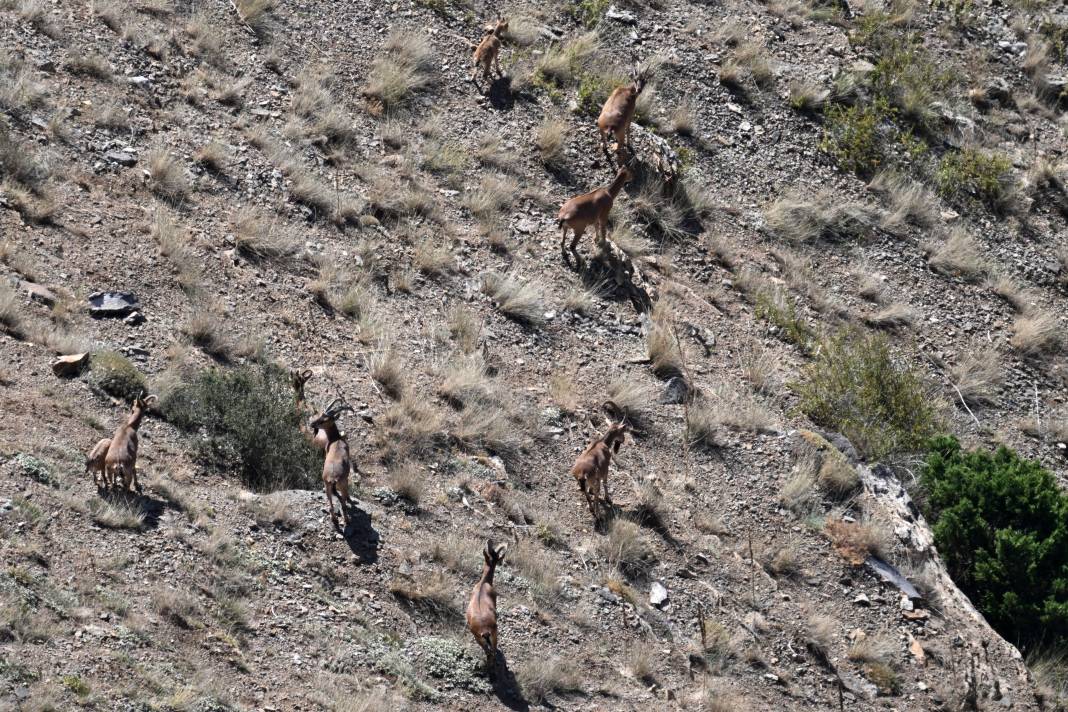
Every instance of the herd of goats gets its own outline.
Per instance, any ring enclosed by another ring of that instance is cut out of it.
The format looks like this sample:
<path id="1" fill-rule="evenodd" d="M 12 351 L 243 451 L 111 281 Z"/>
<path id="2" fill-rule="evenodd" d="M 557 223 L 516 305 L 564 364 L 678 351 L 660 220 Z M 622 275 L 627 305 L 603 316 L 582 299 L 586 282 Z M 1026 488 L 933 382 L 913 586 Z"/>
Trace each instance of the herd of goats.
<path id="1" fill-rule="evenodd" d="M 611 160 L 607 142 L 610 135 L 617 139 L 616 156 L 620 166 L 614 180 L 608 185 L 567 200 L 558 212 L 558 227 L 562 227 L 561 250 L 564 261 L 571 267 L 569 252 L 580 266 L 583 261 L 576 248 L 587 227 L 593 226 L 599 243 L 607 238 L 608 217 L 616 197 L 633 175 L 622 163 L 623 147 L 630 148 L 630 128 L 638 97 L 647 82 L 643 73 L 635 71 L 629 84 L 614 89 L 597 120 L 602 148 Z M 349 523 L 349 476 L 353 468 L 346 436 L 338 429 L 339 416 L 354 409 L 339 397 L 318 412 L 305 400 L 305 385 L 313 374 L 308 370 L 292 370 L 290 375 L 301 434 L 325 455 L 322 476 L 326 498 L 334 528 L 342 532 L 333 500 L 337 499 L 346 531 Z M 145 413 L 158 397 L 142 392 L 133 402 L 130 414 L 111 437 L 99 440 L 86 458 L 86 471 L 101 490 L 142 491 L 137 476 L 138 431 Z M 610 401 L 604 402 L 604 409 L 615 416 L 602 436 L 590 443 L 575 461 L 571 469 L 595 521 L 602 521 L 604 504 L 611 505 L 607 479 L 612 454 L 619 451 L 629 427 L 621 409 Z M 497 644 L 496 594 L 492 578 L 508 547 L 489 541 L 485 544 L 483 572 L 472 591 L 466 611 L 467 626 L 486 655 L 490 672 L 495 668 Z M 493 66 L 502 77 L 499 61 L 502 34 L 508 31 L 508 20 L 500 18 L 486 28 L 485 35 L 474 51 L 474 82 L 481 67 L 484 79 L 490 79 Z M 566 242 L 568 228 L 574 233 L 569 247 Z"/>

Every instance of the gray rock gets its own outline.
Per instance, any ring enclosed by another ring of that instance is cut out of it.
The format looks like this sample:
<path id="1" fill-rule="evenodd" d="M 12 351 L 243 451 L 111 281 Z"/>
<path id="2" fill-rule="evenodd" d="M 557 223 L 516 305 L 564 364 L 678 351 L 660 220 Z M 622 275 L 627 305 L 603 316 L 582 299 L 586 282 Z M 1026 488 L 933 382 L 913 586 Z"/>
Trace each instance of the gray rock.
<path id="1" fill-rule="evenodd" d="M 125 167 L 131 167 L 137 164 L 137 158 L 131 154 L 123 151 L 110 151 L 105 154 L 105 159 L 113 163 L 116 163 Z"/>
<path id="2" fill-rule="evenodd" d="M 637 17 L 633 13 L 617 8 L 614 4 L 608 8 L 608 9 L 605 15 L 606 18 L 623 24 L 636 25 L 637 23 Z"/>
<path id="3" fill-rule="evenodd" d="M 126 292 L 96 292 L 88 296 L 90 314 L 95 317 L 124 317 L 140 309 L 140 304 L 136 295 Z"/>
<path id="4" fill-rule="evenodd" d="M 27 293 L 30 299 L 50 307 L 54 306 L 57 300 L 56 295 L 50 290 L 42 285 L 27 281 L 22 281 L 20 285 Z"/>
<path id="5" fill-rule="evenodd" d="M 680 376 L 673 376 L 667 383 L 664 390 L 658 399 L 661 404 L 671 404 L 675 405 L 684 403 L 688 400 L 691 394 L 691 387 L 684 377 Z"/>
<path id="6" fill-rule="evenodd" d="M 54 374 L 58 377 L 71 377 L 75 376 L 82 371 L 89 361 L 89 353 L 81 353 L 79 354 L 67 355 L 59 357 L 51 366 Z"/>
<path id="7" fill-rule="evenodd" d="M 853 600 L 853 603 L 858 606 L 865 607 L 870 607 L 871 603 L 867 595 L 863 593 L 859 593 Z"/>
<path id="8" fill-rule="evenodd" d="M 135 311 L 131 313 L 123 320 L 125 324 L 132 326 L 136 326 L 145 322 L 146 320 L 143 314 L 139 311 Z"/>

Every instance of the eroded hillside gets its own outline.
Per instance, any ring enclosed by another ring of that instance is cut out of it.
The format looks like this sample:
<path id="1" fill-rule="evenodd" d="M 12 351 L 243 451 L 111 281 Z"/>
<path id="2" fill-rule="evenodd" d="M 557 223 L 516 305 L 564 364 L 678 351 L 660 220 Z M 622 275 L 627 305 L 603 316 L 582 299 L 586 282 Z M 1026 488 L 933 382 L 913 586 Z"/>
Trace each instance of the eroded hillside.
<path id="1" fill-rule="evenodd" d="M 0 0 L 0 356 L 0 531 L 0 705 L 13 709 L 189 710 L 566 709 L 1037 709 L 1057 702 L 944 576 L 925 525 L 907 504 L 927 436 L 949 431 L 971 446 L 1005 444 L 1065 475 L 1064 307 L 1068 273 L 1063 109 L 1066 20 L 1048 3 L 841 4 L 557 1 L 485 7 L 458 0 L 347 2 Z M 649 73 L 633 132 L 635 177 L 615 202 L 610 247 L 582 238 L 583 269 L 564 263 L 556 214 L 563 200 L 609 182 L 616 169 L 601 150 L 595 119 L 605 96 L 635 68 Z M 287 374 L 268 365 L 312 370 L 307 397 L 319 409 L 341 394 L 355 409 L 341 419 L 357 466 L 352 520 L 344 535 L 333 531 L 318 478 L 321 459 L 277 426 L 291 416 Z M 83 470 L 85 453 L 119 424 L 142 387 L 162 398 L 139 431 L 141 496 L 99 493 Z M 612 463 L 612 521 L 596 528 L 569 466 L 605 425 L 606 398 L 622 407 L 634 429 Z M 502 664 L 491 680 L 462 618 L 486 538 L 510 544 L 496 579 Z M 501 56 L 506 78 L 472 84 L 469 44 L 498 9 L 511 20 Z M 134 317 L 94 318 L 87 299 L 102 291 L 132 292 L 140 302 Z M 212 450 L 202 405 L 210 400 L 248 452 Z M 912 599 L 864 564 L 875 554 L 921 589 Z M 92 352 L 91 366 L 70 378 L 53 375 L 57 355 Z M 252 381 L 204 381 L 211 367 Z"/>

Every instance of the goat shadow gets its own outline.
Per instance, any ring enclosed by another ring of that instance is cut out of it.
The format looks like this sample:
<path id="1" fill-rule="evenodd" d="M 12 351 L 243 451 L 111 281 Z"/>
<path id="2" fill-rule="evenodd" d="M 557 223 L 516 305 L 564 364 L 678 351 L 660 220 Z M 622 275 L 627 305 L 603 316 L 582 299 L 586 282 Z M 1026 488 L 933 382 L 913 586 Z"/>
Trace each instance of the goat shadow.
<path id="1" fill-rule="evenodd" d="M 496 665 L 490 675 L 490 679 L 493 691 L 501 703 L 510 709 L 522 712 L 526 712 L 531 708 L 520 692 L 518 683 L 513 673 L 508 667 L 507 660 L 503 652 L 498 649 L 496 656 Z"/>
<path id="2" fill-rule="evenodd" d="M 514 106 L 515 100 L 511 88 L 512 78 L 506 75 L 492 80 L 488 89 L 486 96 L 492 108 L 498 111 L 503 112 L 511 111 Z"/>
<path id="3" fill-rule="evenodd" d="M 342 531 L 338 528 L 351 552 L 364 564 L 372 564 L 378 562 L 378 552 L 381 539 L 379 533 L 373 528 L 370 515 L 358 506 L 358 501 L 352 500 L 341 504 L 349 521 Z"/>
<path id="4" fill-rule="evenodd" d="M 110 490 L 97 487 L 97 493 L 100 498 L 110 504 L 129 507 L 132 511 L 141 512 L 143 525 L 139 528 L 143 531 L 158 528 L 161 516 L 167 506 L 166 501 L 153 498 L 142 493 L 125 490 Z"/>

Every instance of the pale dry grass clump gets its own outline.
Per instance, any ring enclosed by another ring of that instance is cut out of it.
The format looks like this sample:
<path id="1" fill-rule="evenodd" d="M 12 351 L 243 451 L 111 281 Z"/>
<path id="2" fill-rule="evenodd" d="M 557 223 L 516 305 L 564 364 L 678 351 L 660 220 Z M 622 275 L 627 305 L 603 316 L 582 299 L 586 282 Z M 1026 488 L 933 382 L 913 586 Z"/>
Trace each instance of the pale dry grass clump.
<path id="1" fill-rule="evenodd" d="M 948 238 L 930 254 L 928 262 L 932 269 L 948 276 L 955 276 L 970 282 L 977 282 L 989 271 L 989 266 L 983 257 L 981 247 L 972 235 L 963 228 L 957 227 L 952 230 Z"/>
<path id="2" fill-rule="evenodd" d="M 628 576 L 635 578 L 645 578 L 659 559 L 651 542 L 638 524 L 622 518 L 613 519 L 609 527 L 607 536 L 599 542 L 600 553 L 608 562 Z"/>
<path id="3" fill-rule="evenodd" d="M 536 73 L 542 78 L 559 86 L 565 86 L 574 82 L 601 47 L 597 32 L 593 31 L 574 38 L 564 43 L 552 45 L 542 56 L 536 64 Z"/>
<path id="4" fill-rule="evenodd" d="M 802 81 L 795 80 L 789 84 L 788 104 L 795 110 L 804 113 L 814 113 L 820 111 L 826 103 L 830 95 L 830 91 L 817 85 Z"/>
<path id="5" fill-rule="evenodd" d="M 504 275 L 494 272 L 487 272 L 482 274 L 482 291 L 492 299 L 497 309 L 510 318 L 529 326 L 540 326 L 545 320 L 546 309 L 541 289 L 531 281 L 523 281 L 512 275 Z"/>
<path id="6" fill-rule="evenodd" d="M 577 391 L 577 384 L 570 374 L 564 371 L 555 371 L 549 380 L 548 389 L 549 395 L 554 404 L 564 413 L 574 413 L 579 407 L 580 403 Z"/>
<path id="7" fill-rule="evenodd" d="M 834 519 L 826 522 L 824 526 L 824 531 L 830 540 L 836 552 L 852 565 L 856 566 L 862 565 L 869 555 L 877 555 L 885 559 L 888 546 L 886 536 L 875 523 L 869 521 L 855 522 Z"/>
<path id="8" fill-rule="evenodd" d="M 413 576 L 401 576 L 393 579 L 389 585 L 389 591 L 400 601 L 442 618 L 453 618 L 460 614 L 453 597 L 453 586 L 446 576 L 437 571 L 432 573 Z"/>
<path id="9" fill-rule="evenodd" d="M 765 215 L 768 227 L 774 235 L 798 242 L 811 242 L 821 239 L 833 241 L 862 238 L 868 236 L 879 222 L 879 211 L 872 207 L 858 202 L 843 200 L 842 196 L 827 190 L 820 190 L 810 199 L 799 193 L 785 196 L 777 200 L 766 208 Z"/>
<path id="10" fill-rule="evenodd" d="M 21 310 L 21 300 L 17 292 L 6 282 L 0 282 L 0 326 L 9 333 L 14 336 L 21 338 L 24 334 L 23 330 L 24 320 Z"/>
<path id="11" fill-rule="evenodd" d="M 254 208 L 246 207 L 239 210 L 233 220 L 235 246 L 246 258 L 259 259 L 287 257 L 293 255 L 297 250 L 297 245 L 286 233 L 283 227 L 277 226 L 277 220 L 269 218 Z"/>
<path id="12" fill-rule="evenodd" d="M 398 400 L 404 395 L 406 382 L 405 376 L 407 371 L 405 363 L 393 345 L 379 347 L 368 359 L 368 367 L 370 374 L 373 379 L 391 399 Z"/>
<path id="13" fill-rule="evenodd" d="M 212 141 L 199 148 L 194 154 L 194 161 L 198 164 L 216 173 L 222 173 L 226 166 L 227 161 L 229 157 L 229 151 L 225 145 L 217 141 Z"/>
<path id="14" fill-rule="evenodd" d="M 384 459 L 389 461 L 416 459 L 433 451 L 444 444 L 447 438 L 445 418 L 437 406 L 432 402 L 409 391 L 397 402 L 392 405 L 378 418 L 376 434 L 378 445 Z"/>
<path id="15" fill-rule="evenodd" d="M 230 361 L 234 354 L 234 344 L 231 336 L 228 332 L 226 323 L 221 319 L 219 315 L 208 309 L 198 309 L 181 325 L 181 331 L 193 345 L 198 347 L 208 354 L 222 361 Z"/>
<path id="16" fill-rule="evenodd" d="M 436 56 L 425 34 L 409 30 L 396 30 L 389 35 L 373 62 L 363 93 L 369 102 L 372 112 L 378 115 L 388 114 L 404 107 L 415 93 L 428 89 L 434 83 L 437 61 Z"/>
<path id="17" fill-rule="evenodd" d="M 483 178 L 478 188 L 468 192 L 465 202 L 467 207 L 476 218 L 485 221 L 493 220 L 500 212 L 510 207 L 519 191 L 518 183 L 511 177 L 500 175 L 488 175 Z"/>
<path id="18" fill-rule="evenodd" d="M 919 311 L 906 304 L 894 303 L 886 306 L 875 314 L 864 317 L 865 323 L 873 328 L 891 331 L 897 331 L 915 326 L 920 317 Z"/>
<path id="19" fill-rule="evenodd" d="M 1050 312 L 1037 309 L 1020 316 L 1015 320 L 1013 327 L 1014 333 L 1010 340 L 1012 347 L 1024 355 L 1030 357 L 1038 357 L 1051 355 L 1060 351 L 1063 345 L 1063 330 L 1056 316 Z"/>
<path id="20" fill-rule="evenodd" d="M 566 156 L 566 141 L 570 129 L 567 123 L 558 119 L 547 118 L 536 128 L 535 142 L 541 162 L 551 170 L 560 170 L 565 166 Z"/>
<path id="21" fill-rule="evenodd" d="M 425 476 L 413 462 L 403 462 L 395 464 L 389 469 L 388 480 L 390 489 L 399 496 L 415 506 L 420 505 L 425 489 Z"/>
<path id="22" fill-rule="evenodd" d="M 184 169 L 173 156 L 163 150 L 153 150 L 146 157 L 149 175 L 149 188 L 160 197 L 171 202 L 180 202 L 188 196 L 192 189 L 189 179 Z"/>
<path id="23" fill-rule="evenodd" d="M 555 657 L 539 656 L 523 664 L 517 672 L 516 678 L 525 699 L 536 704 L 544 703 L 550 693 L 568 693 L 579 692 L 583 689 L 582 680 L 575 666 L 569 661 Z"/>
<path id="24" fill-rule="evenodd" d="M 881 225 L 884 229 L 894 232 L 900 231 L 905 223 L 911 223 L 922 228 L 927 228 L 936 223 L 939 218 L 936 198 L 923 184 L 889 170 L 876 174 L 869 185 L 871 189 L 883 195 L 889 205 L 889 210 L 882 218 Z"/>
<path id="25" fill-rule="evenodd" d="M 979 350 L 968 350 L 963 353 L 958 362 L 949 368 L 949 375 L 961 398 L 969 405 L 982 405 L 994 403 L 997 390 L 1001 387 L 1005 379 L 1005 371 L 1001 363 L 1001 356 L 995 348 Z"/>
<path id="26" fill-rule="evenodd" d="M 685 355 L 676 336 L 674 326 L 674 316 L 669 306 L 663 302 L 657 302 L 651 311 L 646 326 L 646 348 L 653 372 L 658 378 L 665 379 L 684 374 L 685 366 Z"/>
<path id="27" fill-rule="evenodd" d="M 633 377 L 619 376 L 610 382 L 605 392 L 606 399 L 612 401 L 620 410 L 619 416 L 625 419 L 634 428 L 639 431 L 647 429 L 650 425 L 649 418 L 649 410 L 656 398 L 656 392 L 654 388 Z"/>
<path id="28" fill-rule="evenodd" d="M 428 237 L 417 246 L 414 253 L 413 264 L 422 273 L 432 276 L 440 276 L 453 271 L 455 261 L 452 253 L 447 245 L 435 241 Z"/>
<path id="29" fill-rule="evenodd" d="M 139 530 L 144 526 L 146 513 L 139 496 L 120 492 L 112 495 L 107 498 L 95 497 L 89 501 L 89 512 L 94 522 L 103 527 L 114 529 L 130 529 Z"/>

